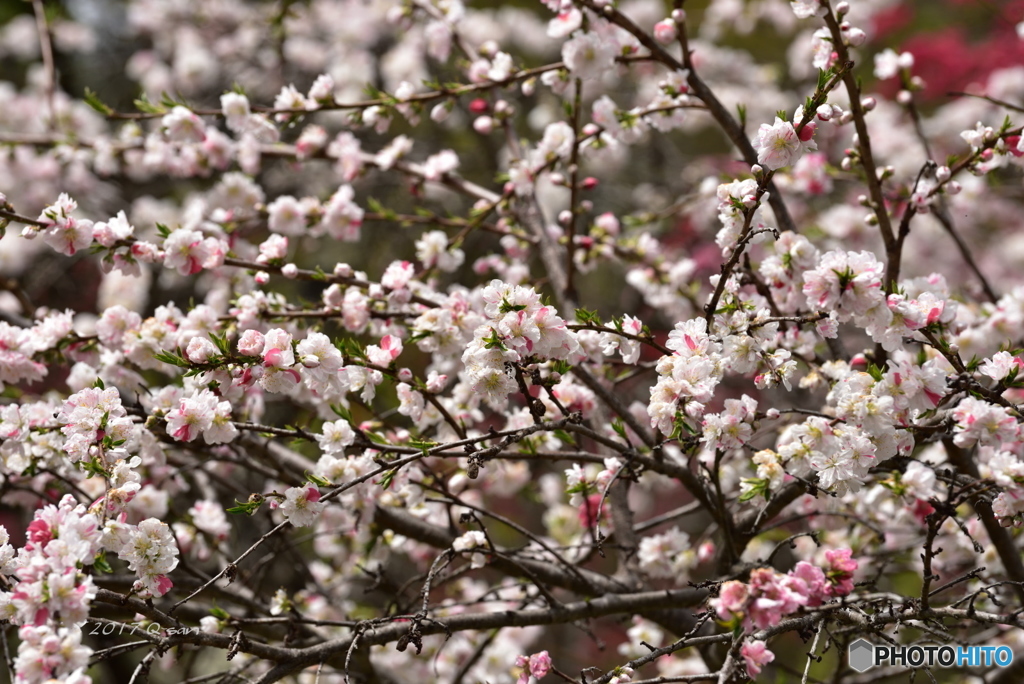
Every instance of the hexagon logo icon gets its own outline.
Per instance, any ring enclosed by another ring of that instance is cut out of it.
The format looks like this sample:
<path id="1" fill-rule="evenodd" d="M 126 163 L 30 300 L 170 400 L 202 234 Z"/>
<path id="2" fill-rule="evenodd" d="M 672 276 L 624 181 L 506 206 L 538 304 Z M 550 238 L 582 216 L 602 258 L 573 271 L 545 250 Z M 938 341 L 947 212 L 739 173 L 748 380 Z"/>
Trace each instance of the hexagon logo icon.
<path id="1" fill-rule="evenodd" d="M 871 643 L 864 639 L 858 639 L 849 645 L 848 658 L 850 667 L 859 673 L 863 673 L 874 665 L 874 647 Z"/>

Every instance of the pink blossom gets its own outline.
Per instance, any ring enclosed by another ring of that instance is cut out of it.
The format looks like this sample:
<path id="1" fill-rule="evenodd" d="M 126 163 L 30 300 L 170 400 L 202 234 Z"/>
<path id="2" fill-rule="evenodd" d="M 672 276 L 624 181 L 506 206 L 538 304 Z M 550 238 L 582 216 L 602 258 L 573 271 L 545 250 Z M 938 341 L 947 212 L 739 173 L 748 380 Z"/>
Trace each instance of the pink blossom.
<path id="1" fill-rule="evenodd" d="M 853 592 L 853 574 L 859 566 L 858 562 L 852 558 L 852 551 L 848 549 L 831 549 L 825 551 L 826 566 L 824 571 L 829 584 L 825 590 L 826 594 L 833 596 L 845 596 Z"/>
<path id="2" fill-rule="evenodd" d="M 759 640 L 745 642 L 739 651 L 745 662 L 748 677 L 755 680 L 761 672 L 763 667 L 774 660 L 775 656 L 771 651 L 766 648 L 766 642 Z"/>
<path id="3" fill-rule="evenodd" d="M 262 354 L 265 346 L 265 339 L 262 333 L 254 329 L 248 329 L 243 332 L 237 344 L 238 352 L 246 356 L 258 356 Z"/>
<path id="4" fill-rule="evenodd" d="M 752 144 L 758 153 L 758 162 L 769 169 L 774 170 L 794 164 L 803 152 L 800 139 L 793 125 L 776 116 L 774 124 L 762 124 Z"/>
<path id="5" fill-rule="evenodd" d="M 675 22 L 671 19 L 663 19 L 655 24 L 653 33 L 656 40 L 660 43 L 665 44 L 669 44 L 676 40 L 678 36 L 678 30 Z"/>
<path id="6" fill-rule="evenodd" d="M 531 677 L 537 680 L 541 679 L 549 673 L 552 667 L 552 662 L 549 654 L 546 650 L 529 656 L 521 655 L 516 657 L 515 667 L 523 669 L 517 680 L 517 684 L 524 684 L 529 681 Z"/>

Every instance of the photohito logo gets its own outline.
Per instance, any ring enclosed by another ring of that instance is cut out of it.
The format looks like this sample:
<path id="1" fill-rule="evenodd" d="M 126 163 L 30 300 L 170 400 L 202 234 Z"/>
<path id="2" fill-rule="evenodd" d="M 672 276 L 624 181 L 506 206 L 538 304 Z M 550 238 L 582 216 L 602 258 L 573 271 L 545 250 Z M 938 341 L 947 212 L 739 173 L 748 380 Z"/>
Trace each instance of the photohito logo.
<path id="1" fill-rule="evenodd" d="M 876 645 L 864 639 L 858 639 L 849 645 L 848 658 L 850 667 L 860 673 L 873 667 L 888 663 L 893 666 L 914 667 L 959 667 L 963 666 L 980 667 L 1005 667 L 1012 663 L 1014 655 L 1012 649 L 1007 646 L 964 646 L 917 644 L 906 646 L 899 645 L 891 646 Z"/>

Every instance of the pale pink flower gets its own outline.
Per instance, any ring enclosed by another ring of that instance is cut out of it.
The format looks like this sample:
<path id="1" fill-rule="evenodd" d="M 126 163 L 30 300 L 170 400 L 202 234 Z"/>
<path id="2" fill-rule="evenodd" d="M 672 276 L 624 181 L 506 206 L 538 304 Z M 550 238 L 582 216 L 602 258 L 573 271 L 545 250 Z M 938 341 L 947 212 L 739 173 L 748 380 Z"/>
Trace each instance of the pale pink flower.
<path id="1" fill-rule="evenodd" d="M 769 169 L 776 170 L 794 164 L 800 157 L 804 150 L 797 132 L 792 123 L 776 117 L 774 124 L 761 124 L 757 135 L 752 143 L 758 154 L 758 162 Z"/>
<path id="2" fill-rule="evenodd" d="M 308 485 L 304 487 L 291 487 L 285 491 L 285 500 L 280 504 L 279 509 L 287 521 L 298 527 L 306 527 L 314 524 L 326 505 L 320 502 L 320 493 L 316 486 Z"/>
<path id="3" fill-rule="evenodd" d="M 763 667 L 775 659 L 774 653 L 768 650 L 764 641 L 758 640 L 745 642 L 739 651 L 745 662 L 748 676 L 752 679 L 756 679 L 761 672 Z"/>

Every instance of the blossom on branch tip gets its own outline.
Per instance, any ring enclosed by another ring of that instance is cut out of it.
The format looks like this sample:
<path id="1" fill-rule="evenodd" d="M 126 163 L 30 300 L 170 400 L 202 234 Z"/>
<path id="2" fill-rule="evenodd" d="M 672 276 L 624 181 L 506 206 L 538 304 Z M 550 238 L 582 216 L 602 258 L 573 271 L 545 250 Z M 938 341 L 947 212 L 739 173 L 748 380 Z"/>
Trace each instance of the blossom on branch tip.
<path id="1" fill-rule="evenodd" d="M 291 487 L 286 490 L 284 501 L 279 504 L 279 510 L 287 521 L 298 527 L 306 527 L 314 524 L 326 505 L 320 501 L 321 495 L 318 488 L 312 484 L 302 487 Z"/>

